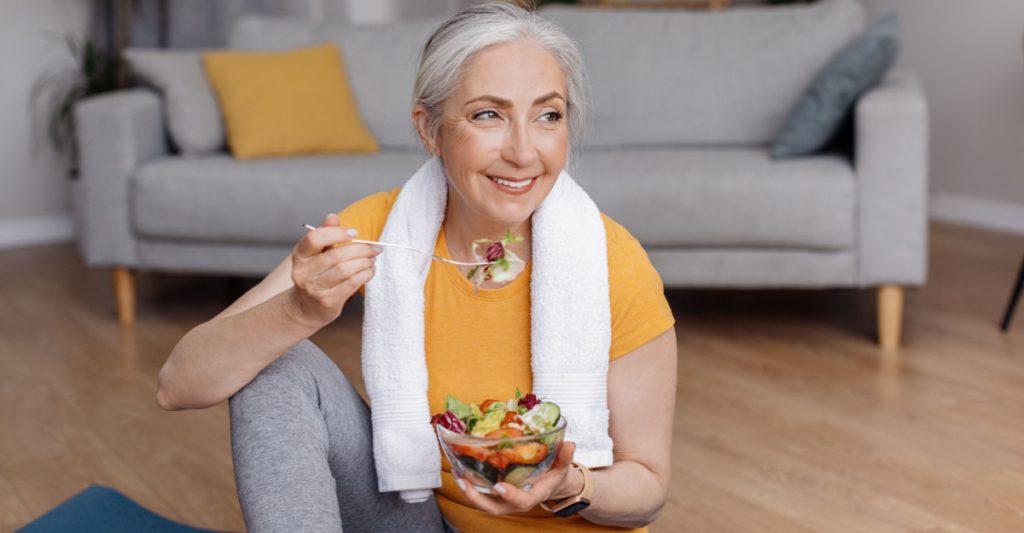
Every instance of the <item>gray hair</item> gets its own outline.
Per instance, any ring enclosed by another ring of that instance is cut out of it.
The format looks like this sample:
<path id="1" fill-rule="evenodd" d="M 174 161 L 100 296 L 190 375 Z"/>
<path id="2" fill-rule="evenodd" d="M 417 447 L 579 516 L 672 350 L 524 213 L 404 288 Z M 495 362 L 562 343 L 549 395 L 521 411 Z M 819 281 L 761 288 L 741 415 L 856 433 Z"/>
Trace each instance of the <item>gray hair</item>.
<path id="1" fill-rule="evenodd" d="M 581 56 L 574 42 L 555 24 L 532 12 L 507 2 L 497 2 L 468 7 L 447 19 L 433 34 L 424 47 L 414 86 L 414 104 L 421 104 L 426 110 L 429 134 L 436 137 L 439 131 L 442 108 L 446 99 L 454 92 L 466 64 L 480 52 L 491 46 L 523 40 L 527 40 L 550 52 L 560 64 L 566 80 L 567 116 L 570 138 L 574 143 L 582 135 L 587 107 L 585 77 Z"/>

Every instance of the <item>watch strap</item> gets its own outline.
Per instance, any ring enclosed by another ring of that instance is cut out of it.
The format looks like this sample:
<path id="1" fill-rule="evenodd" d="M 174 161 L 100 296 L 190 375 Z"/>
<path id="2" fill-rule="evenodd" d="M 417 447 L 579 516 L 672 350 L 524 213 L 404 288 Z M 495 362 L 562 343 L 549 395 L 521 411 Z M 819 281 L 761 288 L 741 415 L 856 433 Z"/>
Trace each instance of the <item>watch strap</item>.
<path id="1" fill-rule="evenodd" d="M 542 508 L 561 517 L 567 517 L 577 513 L 589 506 L 594 487 L 590 475 L 590 470 L 586 466 L 576 462 L 571 462 L 570 466 L 575 468 L 580 471 L 583 476 L 584 481 L 582 489 L 580 494 L 562 500 L 557 502 L 540 502 Z"/>

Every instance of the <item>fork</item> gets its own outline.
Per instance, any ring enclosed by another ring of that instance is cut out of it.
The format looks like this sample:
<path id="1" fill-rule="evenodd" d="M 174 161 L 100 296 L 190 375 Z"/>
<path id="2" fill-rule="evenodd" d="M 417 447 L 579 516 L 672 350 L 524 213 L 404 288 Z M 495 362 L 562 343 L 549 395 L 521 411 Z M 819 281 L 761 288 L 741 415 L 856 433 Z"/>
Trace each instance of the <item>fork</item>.
<path id="1" fill-rule="evenodd" d="M 463 262 L 450 259 L 443 257 L 412 247 L 400 244 L 388 243 L 359 239 L 351 239 L 349 242 L 386 247 L 392 247 L 412 251 L 429 256 L 433 259 L 442 262 L 460 266 L 482 266 L 489 265 L 491 262 Z M 316 228 L 308 224 L 303 224 L 304 227 L 310 230 L 315 230 Z"/>

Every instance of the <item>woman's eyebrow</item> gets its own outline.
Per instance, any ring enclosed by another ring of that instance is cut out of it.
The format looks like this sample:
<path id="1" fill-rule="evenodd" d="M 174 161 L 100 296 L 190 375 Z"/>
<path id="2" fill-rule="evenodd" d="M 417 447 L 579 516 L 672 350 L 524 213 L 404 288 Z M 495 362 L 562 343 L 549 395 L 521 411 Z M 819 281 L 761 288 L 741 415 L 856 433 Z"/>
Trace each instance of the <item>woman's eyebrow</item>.
<path id="1" fill-rule="evenodd" d="M 466 102 L 465 106 L 480 101 L 490 101 L 502 107 L 512 107 L 512 101 L 491 95 L 482 95 Z M 557 98 L 564 100 L 566 99 L 560 94 L 556 90 L 534 99 L 533 105 L 537 105 L 552 99 Z"/>
<path id="2" fill-rule="evenodd" d="M 565 99 L 561 94 L 556 91 L 551 92 L 546 94 L 534 100 L 533 104 L 536 105 L 547 101 L 556 98 L 563 99 L 561 100 L 565 101 Z"/>

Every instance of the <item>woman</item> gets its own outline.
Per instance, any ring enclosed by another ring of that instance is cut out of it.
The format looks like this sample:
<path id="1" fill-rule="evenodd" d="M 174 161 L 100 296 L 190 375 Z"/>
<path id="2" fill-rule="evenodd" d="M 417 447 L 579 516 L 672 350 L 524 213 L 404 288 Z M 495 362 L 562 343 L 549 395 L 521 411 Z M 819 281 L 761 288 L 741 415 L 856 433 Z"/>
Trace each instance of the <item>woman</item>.
<path id="1" fill-rule="evenodd" d="M 304 236 L 273 272 L 216 317 L 190 331 L 175 347 L 159 376 L 158 403 L 165 409 L 204 408 L 231 397 L 233 455 L 241 505 L 249 531 L 452 531 L 597 531 L 612 527 L 643 528 L 657 517 L 666 499 L 671 472 L 670 453 L 676 381 L 676 345 L 672 318 L 660 280 L 637 241 L 610 218 L 600 216 L 606 237 L 611 338 L 607 379 L 608 432 L 614 445 L 613 464 L 587 473 L 571 465 L 574 443 L 563 444 L 554 465 L 528 492 L 500 482 L 493 495 L 483 495 L 445 470 L 441 485 L 425 503 L 405 503 L 395 492 L 377 492 L 369 409 L 330 359 L 305 339 L 338 317 L 349 298 L 374 277 L 379 248 L 347 242 L 354 237 L 378 240 L 399 194 L 397 190 L 364 197 Z M 412 120 L 426 149 L 441 160 L 447 180 L 447 201 L 434 253 L 463 261 L 474 261 L 470 243 L 479 238 L 500 239 L 507 229 L 525 238 L 513 251 L 528 262 L 531 257 L 532 217 L 554 186 L 566 162 L 571 140 L 582 127 L 584 96 L 580 57 L 574 45 L 558 28 L 531 13 L 507 4 L 489 4 L 466 9 L 441 25 L 425 46 L 416 82 Z M 465 276 L 469 269 L 433 262 L 424 285 L 425 346 L 430 412 L 440 412 L 445 394 L 472 401 L 506 398 L 513 389 L 531 390 L 530 267 L 508 284 L 486 281 L 475 291 Z M 568 518 L 554 517 L 539 504 L 564 501 L 580 494 L 587 474 L 592 490 L 589 507 Z"/>

